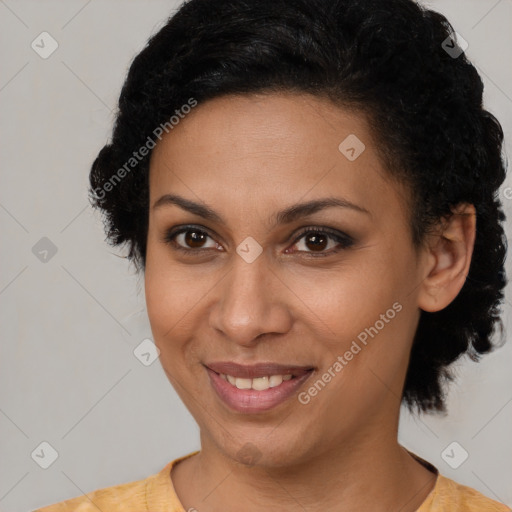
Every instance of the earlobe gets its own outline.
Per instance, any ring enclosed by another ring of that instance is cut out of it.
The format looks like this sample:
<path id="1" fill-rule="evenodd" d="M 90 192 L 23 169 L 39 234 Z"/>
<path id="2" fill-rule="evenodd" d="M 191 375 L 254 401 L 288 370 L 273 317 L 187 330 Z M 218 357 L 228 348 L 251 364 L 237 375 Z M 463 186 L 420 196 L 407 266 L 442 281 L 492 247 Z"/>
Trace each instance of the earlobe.
<path id="1" fill-rule="evenodd" d="M 427 258 L 425 258 L 424 273 L 425 277 L 421 285 L 418 297 L 418 307 L 424 311 L 433 312 L 442 310 L 454 300 L 464 285 L 470 266 L 476 234 L 476 210 L 472 204 L 462 203 L 452 210 L 452 215 L 441 223 L 435 235 L 432 235 L 427 251 Z"/>

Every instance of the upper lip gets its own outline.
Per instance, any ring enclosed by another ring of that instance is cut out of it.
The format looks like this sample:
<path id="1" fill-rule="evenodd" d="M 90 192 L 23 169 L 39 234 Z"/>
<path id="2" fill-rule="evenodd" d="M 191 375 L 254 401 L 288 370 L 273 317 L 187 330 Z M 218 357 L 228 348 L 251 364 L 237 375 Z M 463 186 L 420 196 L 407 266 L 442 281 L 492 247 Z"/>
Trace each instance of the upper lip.
<path id="1" fill-rule="evenodd" d="M 239 378 L 256 378 L 265 376 L 280 375 L 285 375 L 290 374 L 297 377 L 305 374 L 309 371 L 314 369 L 312 366 L 285 365 L 273 363 L 259 363 L 251 365 L 243 365 L 228 361 L 226 362 L 217 362 L 209 363 L 205 365 L 216 373 L 228 375 Z"/>

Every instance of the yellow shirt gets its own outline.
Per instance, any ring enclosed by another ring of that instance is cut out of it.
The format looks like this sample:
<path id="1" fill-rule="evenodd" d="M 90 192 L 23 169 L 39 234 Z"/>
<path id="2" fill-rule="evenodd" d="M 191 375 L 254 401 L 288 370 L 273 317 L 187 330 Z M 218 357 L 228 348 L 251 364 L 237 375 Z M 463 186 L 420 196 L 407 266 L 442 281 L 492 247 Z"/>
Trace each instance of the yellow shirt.
<path id="1" fill-rule="evenodd" d="M 168 463 L 159 473 L 152 475 L 145 479 L 101 489 L 92 492 L 78 497 L 38 509 L 34 512 L 180 512 L 186 512 L 179 500 L 170 477 L 171 469 L 179 462 L 199 452 L 196 451 Z M 437 476 L 436 485 L 416 512 L 511 512 L 512 509 L 501 503 L 488 498 L 472 488 L 460 484 L 439 474 L 436 469 Z M 417 459 L 433 468 L 430 464 L 411 453 Z"/>

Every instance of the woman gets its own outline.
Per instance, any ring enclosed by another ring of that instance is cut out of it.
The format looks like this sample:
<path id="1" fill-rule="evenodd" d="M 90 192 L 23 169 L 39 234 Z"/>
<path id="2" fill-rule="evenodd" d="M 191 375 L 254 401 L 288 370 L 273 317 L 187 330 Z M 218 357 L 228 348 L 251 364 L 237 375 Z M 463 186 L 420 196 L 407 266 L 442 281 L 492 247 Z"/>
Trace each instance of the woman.
<path id="1" fill-rule="evenodd" d="M 400 403 L 418 412 L 443 411 L 449 364 L 465 353 L 474 359 L 490 350 L 505 286 L 503 215 L 496 193 L 506 174 L 500 152 L 503 136 L 499 122 L 481 106 L 483 85 L 474 67 L 467 61 L 446 18 L 409 0 L 193 0 L 183 5 L 134 60 L 122 91 L 112 141 L 100 151 L 90 174 L 92 203 L 103 211 L 111 244 L 128 244 L 130 260 L 144 273 L 148 314 L 163 370 L 200 427 L 201 450 L 181 457 L 147 479 L 102 489 L 39 511 L 264 511 L 506 511 L 508 507 L 441 475 L 435 467 L 399 445 L 397 438 Z"/>

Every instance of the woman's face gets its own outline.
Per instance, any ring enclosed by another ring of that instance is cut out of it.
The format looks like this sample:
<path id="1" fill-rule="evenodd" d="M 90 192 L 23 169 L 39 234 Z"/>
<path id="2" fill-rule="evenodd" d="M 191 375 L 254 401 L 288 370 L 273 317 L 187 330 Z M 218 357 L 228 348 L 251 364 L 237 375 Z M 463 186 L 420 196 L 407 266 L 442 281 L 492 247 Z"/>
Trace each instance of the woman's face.
<path id="1" fill-rule="evenodd" d="M 361 438 L 395 436 L 400 399 L 411 345 L 419 317 L 418 292 L 424 273 L 423 259 L 414 251 L 405 205 L 406 191 L 388 179 L 363 116 L 340 109 L 326 101 L 309 95 L 269 94 L 218 98 L 196 106 L 155 146 L 150 163 L 150 206 L 145 284 L 148 313 L 161 363 L 175 389 L 200 426 L 203 445 L 241 462 L 278 466 L 299 463 Z"/>

